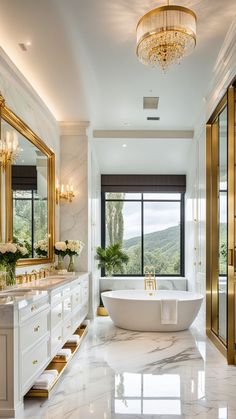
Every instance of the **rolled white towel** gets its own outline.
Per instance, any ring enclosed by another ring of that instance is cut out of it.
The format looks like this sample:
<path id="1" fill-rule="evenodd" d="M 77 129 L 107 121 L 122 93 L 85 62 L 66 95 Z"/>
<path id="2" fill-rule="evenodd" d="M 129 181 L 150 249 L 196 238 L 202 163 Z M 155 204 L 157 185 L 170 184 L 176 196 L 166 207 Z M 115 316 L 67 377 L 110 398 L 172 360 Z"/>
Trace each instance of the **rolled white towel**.
<path id="1" fill-rule="evenodd" d="M 83 321 L 82 325 L 88 326 L 90 324 L 90 320 L 88 319 L 87 319 Z"/>
<path id="2" fill-rule="evenodd" d="M 161 301 L 161 324 L 177 324 L 178 318 L 178 300 L 172 299 L 166 300 L 168 299 L 164 299 L 162 300 Z"/>
<path id="3" fill-rule="evenodd" d="M 49 389 L 54 381 L 55 381 L 55 375 L 46 373 L 46 374 L 43 373 L 35 382 L 33 386 L 33 389 Z"/>
<path id="4" fill-rule="evenodd" d="M 52 370 L 46 370 L 42 373 L 45 374 L 49 374 L 54 376 L 55 379 L 59 373 L 58 370 L 54 369 L 50 369 Z"/>
<path id="5" fill-rule="evenodd" d="M 60 349 L 57 353 L 56 356 L 69 358 L 70 357 L 72 352 L 70 348 L 64 348 Z"/>
<path id="6" fill-rule="evenodd" d="M 80 336 L 76 334 L 73 335 L 67 339 L 67 343 L 74 343 L 78 344 L 80 339 Z"/>

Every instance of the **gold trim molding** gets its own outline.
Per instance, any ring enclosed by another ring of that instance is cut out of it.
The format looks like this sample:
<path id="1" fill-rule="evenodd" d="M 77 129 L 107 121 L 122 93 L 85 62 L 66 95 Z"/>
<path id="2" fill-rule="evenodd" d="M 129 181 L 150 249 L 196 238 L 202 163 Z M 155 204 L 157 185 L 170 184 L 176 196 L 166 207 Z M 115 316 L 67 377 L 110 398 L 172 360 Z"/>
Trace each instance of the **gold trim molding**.
<path id="1" fill-rule="evenodd" d="M 160 12 L 176 11 L 183 12 L 188 14 L 195 18 L 196 21 L 197 19 L 197 17 L 195 13 L 191 10 L 185 7 L 176 5 L 165 5 L 167 6 L 162 6 L 151 10 L 144 15 L 140 18 L 137 24 L 136 30 L 142 21 L 148 17 L 149 17 Z"/>
<path id="2" fill-rule="evenodd" d="M 41 138 L 37 136 L 25 122 L 14 113 L 11 109 L 6 106 L 3 96 L 0 93 L 0 100 L 1 118 L 9 124 L 47 156 L 48 166 L 48 176 L 47 180 L 48 198 L 48 257 L 44 258 L 38 258 L 20 259 L 17 264 L 19 266 L 24 266 L 48 263 L 52 263 L 54 260 L 53 248 L 55 236 L 55 153 L 45 144 Z M 12 218 L 13 216 L 12 199 L 11 178 L 12 166 L 8 163 L 6 167 L 5 178 L 5 241 L 12 241 L 13 235 L 13 222 Z"/>
<path id="3" fill-rule="evenodd" d="M 235 86 L 230 86 L 212 114 L 206 126 L 206 323 L 207 335 L 215 345 L 227 359 L 228 364 L 234 364 L 236 360 L 236 296 L 236 261 L 235 257 L 236 241 L 236 211 L 235 190 L 236 164 L 235 143 L 236 139 L 235 124 L 236 119 L 235 106 Z M 219 242 L 218 244 L 219 236 L 218 191 L 218 170 L 219 124 L 218 117 L 227 105 L 227 127 L 228 167 L 227 171 L 228 181 L 228 223 L 227 227 L 228 247 L 227 286 L 227 335 L 225 340 L 219 335 L 219 293 L 218 289 L 219 267 Z"/>

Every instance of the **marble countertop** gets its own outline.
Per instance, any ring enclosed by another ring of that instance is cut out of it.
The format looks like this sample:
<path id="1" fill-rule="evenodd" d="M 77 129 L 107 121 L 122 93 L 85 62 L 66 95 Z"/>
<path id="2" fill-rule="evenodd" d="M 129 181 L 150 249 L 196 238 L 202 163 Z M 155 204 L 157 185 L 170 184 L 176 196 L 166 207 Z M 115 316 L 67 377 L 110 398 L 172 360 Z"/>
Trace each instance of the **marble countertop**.
<path id="1" fill-rule="evenodd" d="M 56 275 L 48 276 L 48 277 L 36 280 L 33 282 L 25 284 L 20 285 L 19 284 L 18 289 L 24 290 L 22 289 L 29 290 L 27 289 L 36 290 L 40 290 L 51 291 L 55 289 L 70 283 L 79 278 L 83 279 L 83 276 L 87 274 L 87 272 L 77 272 L 73 273 L 64 275 Z"/>
<path id="2" fill-rule="evenodd" d="M 118 281 L 120 280 L 125 281 L 123 280 L 128 280 L 132 281 L 137 280 L 143 281 L 144 280 L 144 276 L 136 276 L 132 277 L 126 276 L 115 276 L 109 277 L 103 276 L 105 277 L 100 277 L 100 280 L 114 280 Z M 187 280 L 187 278 L 186 277 L 178 276 L 156 276 L 156 280 L 166 281 L 173 280 Z"/>
<path id="3" fill-rule="evenodd" d="M 47 291 L 38 291 L 38 290 L 26 292 L 26 293 L 21 292 L 21 293 L 18 292 L 14 293 L 12 289 L 12 292 L 10 292 L 4 291 L 0 292 L 0 307 L 3 306 L 9 306 L 9 305 L 18 307 L 20 309 L 43 298 L 44 297 L 48 295 Z"/>
<path id="4" fill-rule="evenodd" d="M 11 305 L 17 306 L 18 308 L 22 308 L 29 304 L 30 304 L 46 296 L 48 292 L 66 285 L 72 282 L 76 279 L 82 278 L 87 272 L 77 272 L 70 275 L 54 275 L 44 278 L 25 284 L 18 285 L 14 288 L 7 289 L 0 292 L 0 306 Z"/>

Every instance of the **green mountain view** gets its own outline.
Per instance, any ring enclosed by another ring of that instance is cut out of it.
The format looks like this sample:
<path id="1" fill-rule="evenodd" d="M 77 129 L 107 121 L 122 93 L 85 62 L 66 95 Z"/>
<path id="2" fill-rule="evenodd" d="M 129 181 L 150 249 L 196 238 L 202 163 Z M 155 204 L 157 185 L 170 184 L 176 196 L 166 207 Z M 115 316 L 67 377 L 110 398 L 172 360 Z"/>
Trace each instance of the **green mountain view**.
<path id="1" fill-rule="evenodd" d="M 180 226 L 175 226 L 157 232 L 149 233 L 144 235 L 144 265 L 150 265 L 155 266 L 156 274 L 180 274 Z M 130 258 L 130 260 L 125 271 L 126 274 L 140 274 L 141 266 L 140 267 L 141 241 L 140 237 L 134 237 L 123 241 L 123 247 L 127 252 Z"/>

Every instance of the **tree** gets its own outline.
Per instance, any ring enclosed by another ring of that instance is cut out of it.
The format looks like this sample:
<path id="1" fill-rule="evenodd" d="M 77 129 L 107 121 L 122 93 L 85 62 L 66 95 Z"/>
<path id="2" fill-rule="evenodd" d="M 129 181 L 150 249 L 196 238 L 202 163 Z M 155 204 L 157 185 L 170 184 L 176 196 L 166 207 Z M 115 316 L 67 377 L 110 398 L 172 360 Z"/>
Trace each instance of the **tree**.
<path id="1" fill-rule="evenodd" d="M 106 224 L 109 240 L 109 244 L 112 245 L 118 243 L 122 246 L 123 244 L 124 229 L 123 208 L 124 204 L 123 200 L 125 195 L 124 193 L 108 193 L 107 196 L 108 199 L 106 209 Z M 112 202 L 108 200 L 112 198 Z"/>

